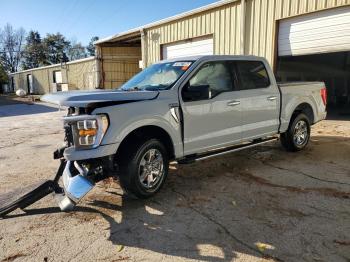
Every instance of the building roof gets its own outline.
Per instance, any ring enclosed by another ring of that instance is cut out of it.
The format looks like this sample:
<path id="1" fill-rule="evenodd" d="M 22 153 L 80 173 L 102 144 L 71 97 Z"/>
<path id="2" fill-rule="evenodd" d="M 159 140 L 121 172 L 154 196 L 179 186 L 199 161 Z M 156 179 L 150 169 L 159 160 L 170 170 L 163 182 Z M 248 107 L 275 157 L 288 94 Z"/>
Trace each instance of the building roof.
<path id="1" fill-rule="evenodd" d="M 99 40 L 93 43 L 96 45 L 104 43 L 113 42 L 117 40 L 122 37 L 126 36 L 130 34 L 140 33 L 141 30 L 157 26 L 163 24 L 171 22 L 189 16 L 206 11 L 212 9 L 231 3 L 238 1 L 239 0 L 222 0 L 217 2 L 197 8 L 183 13 L 160 20 L 151 23 L 122 32 L 105 38 Z"/>
<path id="2" fill-rule="evenodd" d="M 29 69 L 16 72 L 10 73 L 10 75 L 15 75 L 21 73 L 30 72 L 32 71 L 46 69 L 61 66 L 61 64 L 55 64 L 51 65 L 45 66 Z M 75 60 L 68 62 L 64 63 L 65 65 L 74 64 L 78 63 L 85 62 L 92 60 L 96 59 L 94 58 L 96 57 L 92 56 L 91 57 Z"/>

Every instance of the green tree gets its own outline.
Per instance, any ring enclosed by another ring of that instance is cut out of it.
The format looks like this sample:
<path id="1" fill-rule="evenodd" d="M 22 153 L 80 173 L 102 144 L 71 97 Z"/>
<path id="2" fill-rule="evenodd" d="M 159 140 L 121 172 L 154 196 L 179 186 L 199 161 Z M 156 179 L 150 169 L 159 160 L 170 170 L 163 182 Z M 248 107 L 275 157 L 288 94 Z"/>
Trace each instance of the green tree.
<path id="1" fill-rule="evenodd" d="M 39 33 L 36 31 L 30 31 L 26 39 L 26 45 L 24 49 L 22 64 L 22 67 L 24 70 L 39 67 L 45 64 L 45 53 L 43 48 L 43 44 Z"/>
<path id="2" fill-rule="evenodd" d="M 0 66 L 0 88 L 2 84 L 8 83 L 8 76 L 5 70 L 2 65 L 1 63 Z"/>
<path id="3" fill-rule="evenodd" d="M 43 47 L 45 54 L 45 64 L 49 65 L 51 64 L 55 64 L 65 62 L 69 62 L 68 55 L 67 56 L 70 47 L 70 43 L 62 34 L 58 33 L 54 34 L 47 34 L 47 35 L 43 40 Z"/>
<path id="4" fill-rule="evenodd" d="M 88 46 L 86 48 L 88 52 L 89 55 L 91 56 L 95 56 L 95 47 L 93 43 L 98 40 L 99 40 L 99 37 L 97 36 L 93 36 L 95 37 L 92 37 L 90 41 Z"/>
<path id="5" fill-rule="evenodd" d="M 3 84 L 9 83 L 8 82 L 8 76 L 1 63 L 0 64 L 0 93 L 3 93 L 4 92 L 3 88 Z"/>

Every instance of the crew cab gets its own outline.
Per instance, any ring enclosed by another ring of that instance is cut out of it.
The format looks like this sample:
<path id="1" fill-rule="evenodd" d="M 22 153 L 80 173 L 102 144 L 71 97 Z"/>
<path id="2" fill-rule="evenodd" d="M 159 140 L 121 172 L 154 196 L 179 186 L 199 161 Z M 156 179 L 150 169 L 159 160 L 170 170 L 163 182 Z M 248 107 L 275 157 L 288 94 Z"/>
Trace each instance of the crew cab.
<path id="1" fill-rule="evenodd" d="M 122 187 L 130 194 L 139 198 L 150 197 L 160 190 L 168 174 L 169 162 L 188 163 L 214 156 L 235 151 L 269 142 L 279 136 L 283 147 L 289 151 L 299 151 L 306 147 L 310 138 L 310 126 L 326 118 L 327 97 L 325 85 L 321 82 L 277 83 L 269 64 L 264 58 L 252 56 L 218 56 L 214 55 L 161 61 L 150 66 L 136 75 L 118 89 L 77 92 L 64 92 L 45 95 L 42 100 L 68 107 L 68 113 L 64 120 L 66 135 L 66 145 L 60 152 L 60 157 L 65 160 L 63 179 L 66 197 L 65 201 L 73 205 L 79 201 L 93 186 L 95 182 L 108 176 L 118 176 Z"/>

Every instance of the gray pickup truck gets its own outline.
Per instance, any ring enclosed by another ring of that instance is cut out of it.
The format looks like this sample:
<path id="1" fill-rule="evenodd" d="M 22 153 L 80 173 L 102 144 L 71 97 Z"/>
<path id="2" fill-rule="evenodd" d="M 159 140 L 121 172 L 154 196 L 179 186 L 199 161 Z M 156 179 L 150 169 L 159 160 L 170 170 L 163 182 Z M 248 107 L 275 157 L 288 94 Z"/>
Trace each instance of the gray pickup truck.
<path id="1" fill-rule="evenodd" d="M 68 107 L 68 113 L 64 120 L 66 146 L 56 152 L 56 158 L 60 158 L 63 164 L 62 172 L 64 189 L 60 203 L 61 210 L 69 210 L 100 180 L 112 176 L 118 176 L 122 187 L 128 193 L 139 198 L 146 198 L 155 194 L 163 185 L 168 173 L 169 162 L 188 163 L 270 142 L 278 137 L 287 151 L 299 151 L 307 145 L 310 137 L 310 126 L 326 118 L 326 108 L 327 96 L 324 83 L 314 82 L 277 84 L 273 72 L 265 59 L 251 56 L 202 56 L 162 61 L 152 65 L 138 74 L 118 89 L 81 92 L 65 92 L 46 95 L 41 100 Z"/>

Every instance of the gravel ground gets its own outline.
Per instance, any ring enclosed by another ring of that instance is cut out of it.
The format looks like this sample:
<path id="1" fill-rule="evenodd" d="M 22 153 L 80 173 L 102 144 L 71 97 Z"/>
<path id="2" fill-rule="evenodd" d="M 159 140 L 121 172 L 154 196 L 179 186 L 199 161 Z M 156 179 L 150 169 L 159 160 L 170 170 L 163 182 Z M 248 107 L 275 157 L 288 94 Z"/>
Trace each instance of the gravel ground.
<path id="1" fill-rule="evenodd" d="M 28 208 L 26 212 L 18 211 L 0 221 L 0 261 L 202 261 L 350 261 L 350 121 L 332 121 L 328 120 L 314 126 L 312 139 L 309 146 L 305 151 L 297 153 L 286 153 L 277 142 L 239 153 L 231 154 L 194 164 L 181 166 L 173 165 L 165 186 L 157 196 L 146 201 L 132 200 L 124 196 L 117 181 L 105 181 L 98 184 L 86 197 L 73 213 L 60 213 L 53 197 L 49 196 Z M 52 158 L 52 152 L 62 143 L 63 133 L 60 119 L 64 113 L 43 104 L 37 105 L 18 104 L 0 107 L 0 194 L 6 193 L 53 177 L 58 165 Z"/>

